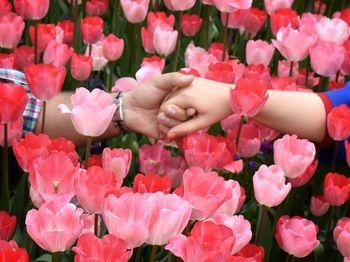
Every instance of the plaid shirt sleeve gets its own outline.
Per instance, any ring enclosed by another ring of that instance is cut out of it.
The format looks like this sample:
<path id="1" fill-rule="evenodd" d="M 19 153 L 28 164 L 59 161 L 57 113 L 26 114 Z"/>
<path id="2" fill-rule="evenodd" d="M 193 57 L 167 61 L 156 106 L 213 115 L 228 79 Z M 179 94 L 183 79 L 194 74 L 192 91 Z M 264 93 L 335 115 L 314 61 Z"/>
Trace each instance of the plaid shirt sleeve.
<path id="1" fill-rule="evenodd" d="M 34 130 L 37 120 L 39 116 L 42 104 L 43 103 L 32 95 L 27 84 L 26 78 L 24 73 L 21 72 L 16 70 L 6 69 L 0 68 L 0 83 L 2 78 L 4 80 L 9 82 L 13 82 L 14 84 L 21 85 L 25 88 L 28 94 L 29 99 L 26 107 L 23 113 L 24 122 L 23 127 L 23 133 L 25 134 Z"/>

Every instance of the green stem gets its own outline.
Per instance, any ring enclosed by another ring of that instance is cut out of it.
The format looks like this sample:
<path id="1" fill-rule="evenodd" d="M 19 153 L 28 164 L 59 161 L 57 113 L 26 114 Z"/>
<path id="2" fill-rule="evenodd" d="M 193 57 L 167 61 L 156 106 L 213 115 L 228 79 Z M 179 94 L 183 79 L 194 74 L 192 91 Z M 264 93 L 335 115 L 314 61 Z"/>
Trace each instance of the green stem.
<path id="1" fill-rule="evenodd" d="M 140 262 L 142 258 L 143 247 L 142 246 L 138 248 L 137 249 L 135 258 L 135 262 Z"/>
<path id="2" fill-rule="evenodd" d="M 92 137 L 90 136 L 87 137 L 86 149 L 85 156 L 85 161 L 84 166 L 87 170 L 88 166 L 88 163 L 90 155 L 90 150 L 92 142 Z"/>
<path id="3" fill-rule="evenodd" d="M 52 262 L 60 262 L 61 261 L 60 258 L 60 253 L 62 252 L 54 252 L 56 253 L 52 253 Z"/>
<path id="4" fill-rule="evenodd" d="M 225 54 L 227 46 L 227 42 L 228 42 L 227 40 L 228 28 L 229 14 L 228 13 L 224 13 L 225 16 L 226 14 L 226 19 L 224 25 L 224 33 L 223 46 L 222 61 L 226 60 L 225 59 Z"/>
<path id="5" fill-rule="evenodd" d="M 334 146 L 334 150 L 333 152 L 331 165 L 332 169 L 332 173 L 333 172 L 335 171 L 336 164 L 336 160 L 339 148 L 339 141 L 336 141 Z"/>
<path id="6" fill-rule="evenodd" d="M 236 150 L 238 150 L 239 142 L 240 137 L 243 125 L 246 121 L 246 117 L 242 115 L 240 121 L 237 133 L 236 140 Z"/>
<path id="7" fill-rule="evenodd" d="M 318 89 L 319 92 L 325 91 L 329 88 L 327 88 L 328 81 L 328 77 L 324 76 L 320 76 L 320 79 Z"/>
<path id="8" fill-rule="evenodd" d="M 177 40 L 176 51 L 174 55 L 174 60 L 172 68 L 172 71 L 175 72 L 177 71 L 178 59 L 180 54 L 181 42 L 181 17 L 183 12 L 181 10 L 179 13 L 177 24 L 178 37 Z"/>
<path id="9" fill-rule="evenodd" d="M 292 77 L 293 75 L 293 69 L 294 63 L 292 60 L 290 63 L 290 67 L 289 76 Z"/>
<path id="10" fill-rule="evenodd" d="M 211 9 L 211 5 L 204 5 L 204 22 L 203 26 L 202 41 L 202 45 L 203 45 L 205 49 L 207 49 L 209 45 L 209 35 L 210 19 Z"/>
<path id="11" fill-rule="evenodd" d="M 42 120 L 41 133 L 44 133 L 45 129 L 45 123 L 46 107 L 46 101 L 43 101 L 42 114 Z"/>
<path id="12" fill-rule="evenodd" d="M 152 249 L 150 257 L 149 262 L 154 262 L 155 260 L 156 255 L 158 250 L 158 246 L 157 245 L 153 245 L 152 248 Z"/>
<path id="13" fill-rule="evenodd" d="M 37 64 L 39 63 L 38 58 L 38 24 L 36 20 L 34 23 L 34 63 Z"/>
<path id="14" fill-rule="evenodd" d="M 256 230 L 256 233 L 255 244 L 259 245 L 261 240 L 262 230 L 263 225 L 267 216 L 267 207 L 263 206 L 265 205 L 260 205 L 259 209 L 258 222 Z"/>
<path id="15" fill-rule="evenodd" d="M 2 158 L 2 186 L 1 191 L 0 210 L 10 211 L 9 210 L 9 191 L 8 170 L 8 125 L 6 122 L 4 125 L 4 144 Z"/>
<path id="16" fill-rule="evenodd" d="M 79 5 L 77 4 L 77 0 L 74 0 L 74 3 L 72 7 L 72 13 L 74 24 L 73 44 L 74 49 L 77 54 L 80 54 L 81 52 L 81 44 L 82 40 L 81 27 L 81 19 L 82 17 L 80 11 Z"/>
<path id="17" fill-rule="evenodd" d="M 110 91 L 111 91 L 111 90 L 113 83 L 113 73 L 116 63 L 116 61 L 113 61 L 109 62 L 109 71 L 107 85 L 107 90 Z"/>
<path id="18" fill-rule="evenodd" d="M 307 58 L 306 71 L 305 75 L 305 79 L 304 86 L 307 87 L 308 87 L 308 78 L 310 71 L 310 60 L 311 59 Z"/>
<path id="19" fill-rule="evenodd" d="M 111 32 L 116 35 L 120 34 L 119 33 L 119 20 L 118 22 L 120 15 L 119 16 L 120 10 L 120 1 L 115 1 L 114 7 L 113 10 L 113 15 L 111 28 Z"/>
<path id="20" fill-rule="evenodd" d="M 98 223 L 99 219 L 99 215 L 98 214 L 94 214 L 94 232 L 95 236 L 99 237 L 98 231 L 99 227 Z"/>

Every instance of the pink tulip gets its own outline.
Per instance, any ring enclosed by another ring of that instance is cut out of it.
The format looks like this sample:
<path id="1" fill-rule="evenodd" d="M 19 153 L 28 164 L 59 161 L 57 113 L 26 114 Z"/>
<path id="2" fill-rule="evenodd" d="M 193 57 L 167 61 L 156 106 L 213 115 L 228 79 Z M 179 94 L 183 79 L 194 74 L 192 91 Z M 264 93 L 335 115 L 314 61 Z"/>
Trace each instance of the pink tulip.
<path id="1" fill-rule="evenodd" d="M 114 85 L 112 88 L 112 92 L 130 91 L 134 89 L 138 86 L 138 84 L 137 80 L 131 77 L 123 77 L 116 80 Z"/>
<path id="2" fill-rule="evenodd" d="M 161 27 L 158 26 L 154 31 L 153 41 L 153 45 L 156 52 L 161 55 L 167 56 L 171 54 L 174 50 L 176 46 L 177 42 L 178 33 L 177 31 L 172 29 L 172 28 L 165 29 Z"/>
<path id="3" fill-rule="evenodd" d="M 243 28 L 243 24 L 247 13 L 247 11 L 242 9 L 235 9 L 231 12 L 227 13 L 221 13 L 221 17 L 220 15 L 222 25 L 226 25 L 227 23 L 227 27 L 231 29 L 241 29 Z"/>
<path id="4" fill-rule="evenodd" d="M 103 34 L 103 29 L 104 23 L 102 18 L 98 16 L 94 16 L 96 17 L 85 17 L 81 22 L 82 37 L 83 37 L 85 43 L 90 44 L 94 44 L 100 40 Z"/>
<path id="5" fill-rule="evenodd" d="M 318 161 L 319 160 L 315 159 L 313 161 L 308 167 L 304 173 L 296 178 L 287 180 L 291 183 L 292 187 L 299 187 L 304 185 L 310 181 L 315 173 L 316 170 L 318 166 Z"/>
<path id="6" fill-rule="evenodd" d="M 108 11 L 109 7 L 109 0 L 90 0 L 86 2 L 86 12 L 87 16 L 102 16 Z"/>
<path id="7" fill-rule="evenodd" d="M 154 209 L 149 227 L 149 235 L 145 243 L 152 245 L 164 245 L 168 243 L 169 239 L 182 232 L 185 228 L 190 220 L 192 209 L 191 205 L 186 201 L 179 197 L 173 194 L 165 194 L 162 192 L 153 193 L 145 194 L 144 197 L 149 201 L 154 204 Z"/>
<path id="8" fill-rule="evenodd" d="M 309 48 L 315 45 L 317 39 L 316 35 L 309 35 L 305 33 L 295 30 L 290 27 L 284 27 L 279 30 L 277 34 L 277 39 L 271 41 L 274 45 L 288 61 L 298 62 L 306 58 L 309 52 Z"/>
<path id="9" fill-rule="evenodd" d="M 68 46 L 72 46 L 73 44 L 74 25 L 74 24 L 72 21 L 68 20 L 62 20 L 64 21 L 60 21 L 57 25 L 57 27 L 61 28 L 63 32 L 63 37 L 62 42 L 68 45 Z"/>
<path id="10" fill-rule="evenodd" d="M 18 44 L 21 38 L 25 25 L 22 17 L 18 16 L 14 13 L 7 13 L 9 14 L 0 15 L 0 47 L 2 48 L 6 48 L 10 49 L 15 48 Z"/>
<path id="11" fill-rule="evenodd" d="M 265 10 L 261 10 L 257 8 L 253 7 L 251 8 L 250 8 L 245 11 L 245 15 L 242 24 L 242 29 L 252 37 L 256 35 L 261 29 L 265 23 L 267 19 L 267 14 Z"/>
<path id="12" fill-rule="evenodd" d="M 83 81 L 88 79 L 91 73 L 93 64 L 91 56 L 80 55 L 75 53 L 73 53 L 71 62 L 71 66 L 70 71 L 73 78 L 80 81 Z"/>
<path id="13" fill-rule="evenodd" d="M 135 76 L 138 83 L 139 84 L 144 82 L 156 76 L 160 76 L 162 74 L 161 70 L 158 66 L 151 64 L 146 64 L 146 65 L 141 67 L 136 73 Z"/>
<path id="14" fill-rule="evenodd" d="M 86 56 L 90 55 L 90 49 L 91 47 L 92 66 L 93 71 L 99 71 L 103 70 L 106 65 L 108 64 L 108 60 L 104 57 L 103 50 L 103 46 L 102 41 L 100 41 L 96 43 L 87 48 L 85 54 Z"/>
<path id="15" fill-rule="evenodd" d="M 124 40 L 116 37 L 115 35 L 111 34 L 110 33 L 103 41 L 103 53 L 105 58 L 110 61 L 114 61 L 120 58 L 123 52 L 124 46 Z"/>
<path id="16" fill-rule="evenodd" d="M 203 168 L 196 167 L 192 167 L 187 169 L 183 175 L 183 180 L 181 186 L 175 190 L 175 194 L 180 196 L 191 204 L 193 208 L 191 216 L 191 220 L 202 220 L 212 215 L 221 205 L 232 197 L 232 189 L 225 186 L 225 182 L 223 178 L 218 176 L 217 172 L 204 172 Z"/>
<path id="17" fill-rule="evenodd" d="M 7 128 L 8 128 L 7 133 L 8 146 L 12 146 L 13 140 L 19 141 L 18 140 L 22 137 L 23 133 L 23 117 L 20 117 L 19 119 L 14 122 L 9 122 Z M 4 146 L 4 125 L 2 124 L 0 124 L 0 146 Z"/>
<path id="18" fill-rule="evenodd" d="M 213 1 L 215 5 L 220 11 L 225 13 L 229 13 L 235 10 L 236 9 L 249 9 L 252 5 L 252 0 L 215 0 Z"/>
<path id="19" fill-rule="evenodd" d="M 58 105 L 62 113 L 70 113 L 73 124 L 77 132 L 85 136 L 89 136 L 94 137 L 102 135 L 108 127 L 111 122 L 114 113 L 116 109 L 116 106 L 113 102 L 111 95 L 99 89 L 95 89 L 90 93 L 87 89 L 83 88 L 77 88 L 75 94 L 71 95 L 71 100 L 73 107 L 71 111 L 67 105 L 62 104 Z"/>
<path id="20" fill-rule="evenodd" d="M 344 217 L 338 221 L 336 226 L 333 232 L 333 237 L 337 245 L 339 252 L 345 257 L 350 257 L 350 218 Z"/>
<path id="21" fill-rule="evenodd" d="M 37 26 L 38 33 L 37 44 L 38 52 L 44 52 L 49 42 L 55 39 L 56 37 L 56 26 L 53 24 L 48 24 L 38 23 Z M 35 39 L 35 30 L 34 26 L 30 26 L 29 30 L 30 36 L 32 43 L 34 43 Z"/>
<path id="22" fill-rule="evenodd" d="M 16 66 L 18 70 L 23 71 L 26 66 L 34 63 L 34 49 L 35 48 L 24 45 L 22 45 L 14 49 L 15 60 L 16 62 Z"/>
<path id="23" fill-rule="evenodd" d="M 314 144 L 305 139 L 298 139 L 296 135 L 286 135 L 279 139 L 274 142 L 274 160 L 275 164 L 281 166 L 284 172 L 286 177 L 291 178 L 295 178 L 303 174 L 315 158 L 316 149 Z"/>
<path id="24" fill-rule="evenodd" d="M 246 245 L 251 241 L 252 235 L 251 226 L 248 220 L 244 219 L 245 218 L 241 215 L 237 216 L 230 216 L 226 214 L 222 214 L 211 217 L 213 218 L 208 219 L 216 223 L 216 224 L 223 225 L 231 229 L 235 239 L 234 245 L 231 252 L 232 255 L 236 254 L 239 251 Z"/>
<path id="25" fill-rule="evenodd" d="M 265 165 L 261 165 L 257 172 L 256 171 L 253 177 L 254 194 L 256 199 L 258 203 L 264 205 L 268 207 L 273 207 L 279 205 L 287 196 L 291 189 L 291 184 L 289 183 L 286 184 L 283 169 L 277 165 L 273 165 L 268 167 Z"/>
<path id="26" fill-rule="evenodd" d="M 182 181 L 183 174 L 188 167 L 183 157 L 182 156 L 178 156 L 176 157 L 172 157 L 172 158 L 167 164 L 165 168 L 165 175 L 171 177 L 172 183 L 173 188 L 178 187 L 181 185 Z"/>
<path id="27" fill-rule="evenodd" d="M 275 48 L 272 44 L 268 44 L 268 42 L 260 40 L 250 40 L 247 42 L 246 51 L 246 56 L 247 64 L 262 64 L 266 66 L 268 66 L 273 56 Z"/>
<path id="28" fill-rule="evenodd" d="M 62 152 L 56 152 L 58 153 L 53 153 L 46 158 L 39 158 L 35 160 L 30 168 L 29 173 L 29 179 L 32 190 L 36 192 L 45 202 L 53 201 L 59 198 L 61 202 L 69 203 L 72 198 L 75 194 L 73 188 L 74 182 L 78 174 L 79 168 L 76 166 L 74 166 L 71 160 L 66 153 Z"/>
<path id="29" fill-rule="evenodd" d="M 150 0 L 121 0 L 120 3 L 123 10 L 123 12 L 127 20 L 131 23 L 139 23 L 145 20 L 148 11 L 149 1 Z"/>
<path id="30" fill-rule="evenodd" d="M 166 7 L 170 10 L 175 11 L 184 11 L 190 9 L 195 5 L 196 1 L 197 0 L 184 0 L 180 1 L 176 0 L 164 0 L 164 3 Z"/>
<path id="31" fill-rule="evenodd" d="M 240 202 L 241 198 L 241 188 L 238 182 L 234 180 L 227 180 L 229 181 L 225 181 L 225 188 L 227 188 L 231 189 L 232 193 L 232 194 L 231 198 L 226 201 L 217 209 L 213 215 L 214 216 L 218 214 L 227 214 L 228 216 L 232 216 L 239 211 Z"/>
<path id="32" fill-rule="evenodd" d="M 181 258 L 185 262 L 212 261 L 218 262 L 231 261 L 231 252 L 235 242 L 235 238 L 231 229 L 223 225 L 219 225 L 211 221 L 203 221 L 195 224 L 188 237 L 181 234 L 173 237 L 165 247 L 165 249 L 171 251 L 176 256 Z"/>
<path id="33" fill-rule="evenodd" d="M 215 56 L 206 52 L 205 49 L 198 47 L 194 46 L 191 42 L 187 47 L 185 53 L 185 64 L 187 68 L 196 69 L 199 73 L 201 77 L 205 77 L 205 76 L 208 71 L 208 66 L 212 63 L 217 62 L 218 60 Z"/>
<path id="34" fill-rule="evenodd" d="M 103 219 L 109 232 L 112 234 L 125 241 L 127 248 L 131 249 L 142 245 L 149 237 L 149 228 L 154 210 L 154 204 L 149 201 L 137 193 L 125 193 L 118 198 L 113 195 L 110 195 L 106 198 L 103 213 Z"/>
<path id="35" fill-rule="evenodd" d="M 253 123 L 247 123 L 242 126 L 237 149 L 237 154 L 242 157 L 245 158 L 249 158 L 254 156 L 259 152 L 261 145 L 261 137 L 259 128 Z M 236 130 L 230 133 L 229 132 L 229 137 L 234 139 L 235 142 L 237 136 L 238 128 L 236 128 Z"/>
<path id="36" fill-rule="evenodd" d="M 129 149 L 115 149 L 111 150 L 110 148 L 105 148 L 103 151 L 102 160 L 104 169 L 105 169 L 114 173 L 117 179 L 124 179 L 127 175 L 129 171 L 131 163 L 132 153 L 133 152 Z"/>
<path id="37" fill-rule="evenodd" d="M 294 0 L 264 0 L 264 5 L 267 12 L 271 15 L 275 10 L 283 8 L 291 8 L 292 4 L 293 4 Z"/>
<path id="38" fill-rule="evenodd" d="M 83 228 L 81 233 L 80 236 L 84 235 L 82 234 L 90 233 L 94 234 L 95 232 L 95 214 L 82 214 L 81 217 L 81 219 L 83 223 Z M 101 231 L 101 218 L 102 217 L 98 216 L 97 225 L 97 235 L 100 235 Z"/>
<path id="39" fill-rule="evenodd" d="M 313 196 L 311 197 L 310 206 L 310 212 L 315 216 L 322 216 L 328 212 L 330 205 L 328 202 L 326 202 L 324 197 L 322 196 Z"/>
<path id="40" fill-rule="evenodd" d="M 164 174 L 166 165 L 170 160 L 171 159 L 171 155 L 170 151 L 166 150 L 165 148 L 162 144 L 156 143 L 158 144 L 150 145 L 145 144 L 140 148 L 139 155 L 140 171 L 146 174 L 147 173 L 152 173 L 162 175 Z"/>
<path id="41" fill-rule="evenodd" d="M 45 64 L 52 64 L 58 68 L 66 65 L 66 64 L 71 57 L 74 51 L 73 47 L 69 48 L 66 44 L 63 44 L 55 40 L 52 40 L 48 45 L 44 53 L 44 55 L 43 60 Z"/>
<path id="42" fill-rule="evenodd" d="M 185 36 L 195 36 L 198 32 L 199 31 L 202 24 L 202 19 L 197 15 L 187 15 L 187 14 L 181 16 L 181 30 Z"/>
<path id="43" fill-rule="evenodd" d="M 56 252 L 61 252 L 71 247 L 77 239 L 82 229 L 83 225 L 80 217 L 83 212 L 82 208 L 77 208 L 73 203 L 63 204 L 59 202 L 50 202 L 44 204 L 37 210 L 32 209 L 28 212 L 25 220 L 27 231 L 30 237 L 43 249 L 53 253 Z"/>
<path id="44" fill-rule="evenodd" d="M 326 17 L 322 17 L 319 22 L 315 25 L 319 40 L 322 41 L 335 42 L 341 45 L 345 42 L 344 41 L 348 39 L 350 34 L 350 30 L 346 22 L 345 23 L 342 19 L 336 18 L 330 19 Z"/>
<path id="45" fill-rule="evenodd" d="M 298 78 L 299 74 L 299 64 L 297 63 L 293 63 L 293 65 L 290 64 L 292 63 L 291 61 L 283 60 L 279 60 L 278 63 L 278 77 L 291 77 L 295 80 Z M 292 71 L 292 75 L 290 75 L 291 66 L 293 66 Z M 304 81 L 303 85 L 305 83 Z"/>
<path id="46" fill-rule="evenodd" d="M 97 237 L 91 233 L 86 233 L 88 234 L 81 235 L 78 240 L 77 246 L 73 247 L 72 249 L 76 254 L 74 260 L 75 262 L 92 261 L 110 261 L 127 262 L 131 258 L 132 254 L 132 250 L 127 250 L 126 246 L 124 241 L 111 234 L 104 235 L 101 239 Z"/>
<path id="47" fill-rule="evenodd" d="M 222 57 L 223 52 L 224 50 L 224 46 L 222 43 L 218 42 L 212 42 L 208 50 L 208 54 L 210 54 L 214 55 L 217 59 L 217 61 L 210 64 L 214 64 L 218 62 L 222 62 Z M 224 61 L 223 62 L 225 62 L 227 61 L 230 62 L 232 68 L 233 67 L 233 63 L 232 65 L 231 61 L 235 61 L 236 60 L 231 60 L 229 61 L 229 58 L 228 50 L 226 50 L 225 53 Z"/>
<path id="48" fill-rule="evenodd" d="M 313 70 L 320 75 L 329 77 L 336 74 L 342 66 L 345 56 L 343 47 L 334 42 L 325 42 L 321 41 L 314 47 L 310 47 L 310 59 L 311 65 Z"/>
<path id="49" fill-rule="evenodd" d="M 214 5 L 214 0 L 201 0 L 202 3 L 206 5 Z"/>
<path id="50" fill-rule="evenodd" d="M 105 199 L 105 194 L 121 186 L 122 180 L 116 181 L 114 174 L 97 166 L 93 166 L 88 168 L 88 170 L 81 170 L 76 179 L 74 185 L 74 190 L 76 194 L 77 198 L 79 202 L 86 212 L 91 213 L 102 213 Z"/>
<path id="51" fill-rule="evenodd" d="M 50 2 L 49 0 L 23 0 L 23 7 L 26 19 L 37 20 L 39 20 L 45 17 L 48 11 Z"/>
<path id="52" fill-rule="evenodd" d="M 303 258 L 310 254 L 320 243 L 317 237 L 318 227 L 312 221 L 302 218 L 298 216 L 290 217 L 285 215 L 279 218 L 276 229 L 275 237 L 280 248 L 286 252 L 298 258 Z"/>

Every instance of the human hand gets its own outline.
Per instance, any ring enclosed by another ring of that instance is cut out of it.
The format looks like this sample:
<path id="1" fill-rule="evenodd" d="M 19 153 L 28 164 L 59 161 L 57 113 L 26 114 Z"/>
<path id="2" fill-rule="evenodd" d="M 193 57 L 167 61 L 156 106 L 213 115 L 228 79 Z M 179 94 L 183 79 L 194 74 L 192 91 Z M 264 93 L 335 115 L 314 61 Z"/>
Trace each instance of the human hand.
<path id="1" fill-rule="evenodd" d="M 166 101 L 163 102 L 158 115 L 158 120 L 160 124 L 159 128 L 162 132 L 167 134 L 167 139 L 174 139 L 175 136 L 180 137 L 197 130 L 202 129 L 220 121 L 221 120 L 232 113 L 230 105 L 230 86 L 226 84 L 200 78 L 195 78 L 190 86 L 176 90 L 169 94 Z M 194 115 L 194 117 L 186 121 L 186 117 L 190 115 Z"/>
<path id="2" fill-rule="evenodd" d="M 124 94 L 124 115 L 126 124 L 128 128 L 135 132 L 141 133 L 147 136 L 157 139 L 163 138 L 164 135 L 159 131 L 157 117 L 161 103 L 170 92 L 177 88 L 182 88 L 190 85 L 193 80 L 193 76 L 184 75 L 179 73 L 170 73 L 155 77 L 143 83 L 135 89 Z M 179 110 L 177 117 L 182 121 L 186 119 L 185 111 Z M 179 122 L 174 119 L 173 123 L 179 124 Z"/>

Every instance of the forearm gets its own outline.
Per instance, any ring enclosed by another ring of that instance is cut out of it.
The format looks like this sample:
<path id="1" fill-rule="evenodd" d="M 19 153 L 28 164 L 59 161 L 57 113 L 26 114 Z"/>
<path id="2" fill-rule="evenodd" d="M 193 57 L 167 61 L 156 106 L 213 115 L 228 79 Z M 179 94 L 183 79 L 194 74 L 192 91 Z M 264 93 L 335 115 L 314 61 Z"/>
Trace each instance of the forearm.
<path id="1" fill-rule="evenodd" d="M 58 104 L 65 104 L 72 108 L 70 97 L 71 97 L 72 93 L 68 92 L 62 92 L 58 95 L 47 102 L 46 110 L 45 123 L 45 133 L 52 138 L 59 137 L 64 137 L 72 141 L 77 147 L 81 147 L 85 145 L 86 141 L 86 137 L 79 134 L 75 129 L 72 123 L 70 114 L 62 114 L 58 108 Z M 94 141 L 101 141 L 110 138 L 119 134 L 119 129 L 117 128 L 111 123 L 106 131 L 103 135 L 99 137 L 94 139 Z M 41 110 L 34 132 L 38 134 L 41 132 L 42 118 L 42 110 Z"/>

